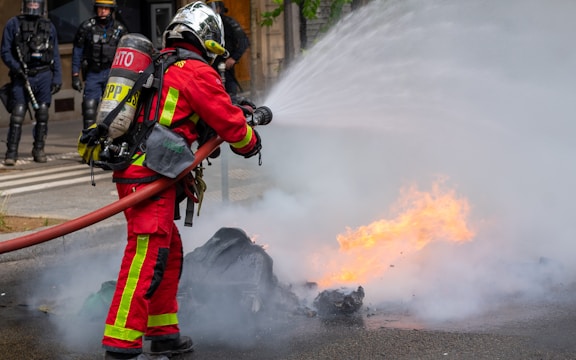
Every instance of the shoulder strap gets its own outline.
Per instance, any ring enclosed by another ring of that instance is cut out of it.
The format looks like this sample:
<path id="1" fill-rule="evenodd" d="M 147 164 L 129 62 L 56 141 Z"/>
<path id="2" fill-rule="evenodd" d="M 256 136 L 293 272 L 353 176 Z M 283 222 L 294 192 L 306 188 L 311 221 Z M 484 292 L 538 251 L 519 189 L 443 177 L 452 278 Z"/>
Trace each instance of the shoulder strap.
<path id="1" fill-rule="evenodd" d="M 129 92 L 119 103 L 113 110 L 108 113 L 106 117 L 99 126 L 104 127 L 103 131 L 107 131 L 111 123 L 117 116 L 127 101 L 138 91 L 142 90 L 143 87 L 155 87 L 157 91 L 162 88 L 162 82 L 165 70 L 178 61 L 189 59 L 199 60 L 207 63 L 202 57 L 195 52 L 180 48 L 174 50 L 165 51 L 155 56 L 152 62 L 140 75 Z M 160 96 L 157 97 L 157 104 L 156 111 L 153 117 L 150 116 L 152 101 L 152 96 L 142 96 L 138 98 L 139 106 L 145 106 L 144 111 L 143 129 L 136 135 L 135 144 L 142 143 L 147 136 L 153 124 L 157 121 L 160 102 Z M 141 104 L 145 97 L 148 103 Z M 131 153 L 136 151 L 135 148 Z"/>
<path id="2" fill-rule="evenodd" d="M 201 56 L 191 51 L 179 48 L 178 49 L 162 52 L 153 58 L 153 60 L 149 66 L 142 72 L 129 92 L 109 114 L 106 117 L 102 122 L 106 127 L 108 127 L 121 110 L 123 106 L 135 93 L 143 88 L 146 83 L 147 87 L 152 87 L 152 83 L 158 79 L 157 89 L 161 89 L 162 78 L 164 74 L 164 70 L 178 61 L 184 59 L 192 58 L 206 62 Z M 162 58 L 168 56 L 165 61 Z M 147 120 L 148 116 L 144 119 Z"/>
<path id="3" fill-rule="evenodd" d="M 201 61 L 207 64 L 206 60 L 196 53 L 187 49 L 179 48 L 159 53 L 156 69 L 156 78 L 158 81 L 158 89 L 162 89 L 163 79 L 164 74 L 167 69 L 178 61 L 192 59 Z M 160 97 L 158 97 L 157 102 L 156 111 L 153 118 L 150 118 L 150 113 L 151 103 L 147 104 L 145 111 L 144 123 L 146 127 L 151 128 L 151 124 L 157 121 L 160 107 Z"/>
<path id="4" fill-rule="evenodd" d="M 155 68 L 153 61 L 140 75 L 129 92 L 118 104 L 114 109 L 107 114 L 106 118 L 102 121 L 102 125 L 104 125 L 107 130 L 111 123 L 116 117 L 122 109 L 125 103 L 131 98 L 132 98 L 137 91 L 140 91 L 147 82 L 152 80 L 151 76 L 153 76 Z"/>

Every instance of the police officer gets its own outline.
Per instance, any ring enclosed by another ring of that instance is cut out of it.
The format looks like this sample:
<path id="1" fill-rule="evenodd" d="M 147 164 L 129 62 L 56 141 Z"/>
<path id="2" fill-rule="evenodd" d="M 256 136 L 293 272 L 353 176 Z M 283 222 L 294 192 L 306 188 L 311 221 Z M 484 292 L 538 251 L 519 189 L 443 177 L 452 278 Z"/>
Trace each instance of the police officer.
<path id="1" fill-rule="evenodd" d="M 250 45 L 249 39 L 238 22 L 232 17 L 225 15 L 228 11 L 224 4 L 224 2 L 220 0 L 208 0 L 206 3 L 212 7 L 214 11 L 220 15 L 224 26 L 225 42 L 226 50 L 230 53 L 227 58 L 220 56 L 216 59 L 213 65 L 216 70 L 219 70 L 218 65 L 223 61 L 225 65 L 225 88 L 229 95 L 233 96 L 237 95 L 239 86 L 235 74 L 234 66 L 245 52 Z"/>
<path id="2" fill-rule="evenodd" d="M 18 157 L 18 146 L 21 138 L 22 126 L 27 109 L 27 104 L 31 103 L 35 111 L 35 125 L 33 129 L 34 143 L 32 153 L 34 161 L 42 163 L 47 161 L 44 149 L 47 133 L 47 126 L 52 95 L 60 90 L 62 82 L 62 72 L 56 30 L 51 21 L 44 16 L 44 0 L 23 0 L 21 14 L 10 19 L 4 28 L 1 49 L 1 56 L 4 63 L 8 66 L 11 79 L 14 104 L 10 119 L 10 126 L 7 139 L 7 151 L 5 156 L 4 165 L 14 166 Z"/>
<path id="3" fill-rule="evenodd" d="M 83 87 L 79 76 L 82 69 L 85 85 L 82 105 L 83 125 L 85 129 L 95 123 L 98 106 L 106 84 L 111 66 L 119 40 L 127 31 L 126 26 L 113 17 L 116 6 L 116 0 L 94 0 L 94 9 L 96 16 L 84 21 L 79 27 L 73 43 L 72 70 L 72 87 L 81 93 Z"/>

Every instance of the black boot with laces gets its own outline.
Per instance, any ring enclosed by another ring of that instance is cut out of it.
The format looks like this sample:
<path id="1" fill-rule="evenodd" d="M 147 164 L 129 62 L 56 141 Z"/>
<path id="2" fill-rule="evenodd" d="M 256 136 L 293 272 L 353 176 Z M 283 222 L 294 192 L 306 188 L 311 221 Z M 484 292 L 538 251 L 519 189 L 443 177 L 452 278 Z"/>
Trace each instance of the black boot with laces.
<path id="1" fill-rule="evenodd" d="M 150 353 L 154 355 L 166 355 L 170 356 L 184 353 L 193 351 L 193 342 L 191 338 L 187 336 L 180 336 L 176 339 L 160 340 L 152 340 L 150 348 Z"/>

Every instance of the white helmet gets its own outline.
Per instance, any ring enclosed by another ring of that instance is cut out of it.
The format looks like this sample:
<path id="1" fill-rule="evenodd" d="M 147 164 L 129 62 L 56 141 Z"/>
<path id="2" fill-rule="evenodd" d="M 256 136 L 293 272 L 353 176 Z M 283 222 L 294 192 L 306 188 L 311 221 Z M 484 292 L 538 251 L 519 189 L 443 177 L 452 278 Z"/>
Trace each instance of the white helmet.
<path id="1" fill-rule="evenodd" d="M 174 17 L 163 33 L 163 47 L 170 45 L 171 41 L 178 40 L 182 40 L 202 47 L 198 50 L 203 50 L 205 56 L 210 60 L 214 60 L 217 55 L 222 55 L 226 52 L 225 48 L 223 23 L 219 15 L 214 12 L 210 7 L 202 2 L 197 2 L 187 5 L 179 9 Z"/>

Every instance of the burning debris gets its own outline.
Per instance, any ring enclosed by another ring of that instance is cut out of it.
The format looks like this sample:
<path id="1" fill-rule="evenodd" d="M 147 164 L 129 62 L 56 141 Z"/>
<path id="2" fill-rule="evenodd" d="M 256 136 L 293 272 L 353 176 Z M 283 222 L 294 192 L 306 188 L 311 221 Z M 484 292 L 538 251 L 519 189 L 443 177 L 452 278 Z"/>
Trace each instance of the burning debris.
<path id="1" fill-rule="evenodd" d="M 349 314 L 355 313 L 362 307 L 365 294 L 362 286 L 359 286 L 356 291 L 349 289 L 323 290 L 315 299 L 314 303 L 319 315 L 324 316 L 330 315 Z"/>
<path id="2" fill-rule="evenodd" d="M 187 254 L 184 259 L 183 272 L 180 288 L 180 295 L 184 302 L 188 302 L 194 306 L 211 306 L 219 304 L 228 307 L 234 305 L 244 310 L 254 313 L 259 312 L 263 306 L 267 306 L 278 285 L 277 279 L 273 273 L 273 260 L 262 247 L 253 243 L 243 230 L 235 228 L 222 228 L 202 246 Z"/>
<path id="3" fill-rule="evenodd" d="M 235 228 L 222 228 L 206 243 L 184 257 L 184 271 L 181 282 L 181 294 L 184 302 L 196 307 L 221 306 L 227 308 L 236 307 L 243 311 L 257 313 L 263 309 L 288 311 L 294 314 L 305 314 L 312 317 L 316 312 L 303 306 L 291 287 L 283 286 L 273 272 L 273 260 L 262 247 L 252 242 L 243 230 Z M 356 291 L 334 290 L 327 290 L 318 295 L 314 303 L 319 313 L 340 314 L 351 314 L 361 308 L 364 295 L 363 287 L 359 287 Z M 306 283 L 309 290 L 313 284 L 315 289 L 316 283 Z"/>
<path id="4" fill-rule="evenodd" d="M 361 309 L 364 291 L 360 286 L 356 291 L 336 290 L 325 290 L 316 297 L 314 304 L 318 311 L 308 308 L 295 293 L 293 288 L 279 282 L 273 271 L 273 261 L 263 248 L 252 241 L 243 230 L 236 228 L 221 228 L 203 245 L 185 255 L 179 292 L 180 311 L 188 316 L 201 316 L 213 320 L 224 312 L 236 315 L 244 319 L 255 318 L 262 314 L 273 315 L 281 313 L 312 317 L 318 314 L 351 314 Z M 89 296 L 80 313 L 87 318 L 94 320 L 105 316 L 114 291 L 115 281 L 108 281 L 102 284 L 100 291 Z M 317 283 L 309 282 L 302 286 L 307 292 L 317 290 Z"/>

